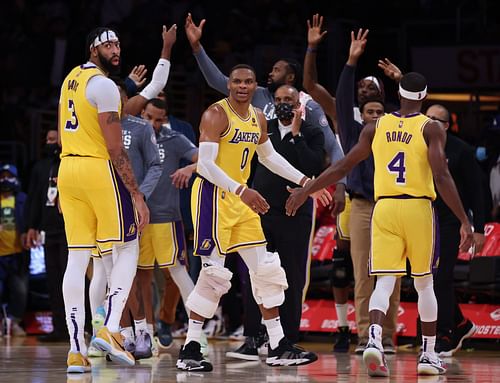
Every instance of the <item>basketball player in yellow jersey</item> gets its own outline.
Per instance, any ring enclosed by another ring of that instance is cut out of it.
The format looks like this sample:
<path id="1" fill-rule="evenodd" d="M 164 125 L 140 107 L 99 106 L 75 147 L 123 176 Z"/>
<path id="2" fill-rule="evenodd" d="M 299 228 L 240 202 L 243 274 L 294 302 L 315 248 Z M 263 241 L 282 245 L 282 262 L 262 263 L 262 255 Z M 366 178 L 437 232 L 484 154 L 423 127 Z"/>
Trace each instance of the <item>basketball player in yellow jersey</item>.
<path id="1" fill-rule="evenodd" d="M 120 61 L 120 45 L 116 33 L 108 28 L 97 28 L 88 36 L 87 43 L 90 56 L 88 62 L 73 69 L 63 82 L 59 107 L 59 128 L 62 145 L 61 162 L 58 175 L 60 202 L 64 218 L 69 251 L 68 262 L 63 282 L 63 293 L 71 348 L 67 359 L 68 371 L 80 373 L 89 371 L 90 365 L 86 356 L 87 350 L 84 337 L 85 310 L 84 301 L 84 280 L 91 253 L 96 243 L 101 247 L 112 245 L 115 261 L 111 273 L 110 292 L 107 303 L 107 314 L 104 327 L 97 333 L 92 345 L 110 354 L 111 359 L 130 365 L 135 363 L 133 356 L 124 350 L 119 332 L 119 321 L 136 271 L 138 252 L 137 233 L 149 222 L 149 211 L 139 190 L 126 152 L 122 143 L 122 132 L 120 124 L 120 95 L 114 82 L 107 78 L 108 73 L 117 71 Z"/>
<path id="2" fill-rule="evenodd" d="M 248 266 L 254 298 L 259 305 L 270 339 L 267 364 L 272 366 L 287 365 L 302 365 L 315 361 L 317 356 L 294 346 L 285 337 L 281 326 L 278 309 L 284 300 L 284 290 L 288 287 L 285 273 L 280 264 L 279 254 L 266 252 L 266 241 L 261 227 L 259 214 L 265 214 L 270 207 L 261 194 L 245 185 L 249 176 L 252 157 L 256 151 L 260 162 L 278 175 L 299 185 L 304 185 L 309 179 L 294 168 L 275 151 L 267 136 L 267 125 L 263 112 L 249 105 L 257 86 L 254 69 L 246 65 L 237 65 L 231 71 L 228 83 L 229 97 L 210 106 L 203 114 L 200 125 L 200 140 L 197 170 L 199 177 L 195 180 L 192 191 L 192 208 L 195 238 L 194 253 L 202 257 L 202 269 L 193 292 L 189 295 L 186 305 L 190 311 L 189 327 L 185 344 L 180 351 L 177 368 L 184 370 L 211 371 L 214 366 L 200 353 L 200 338 L 204 321 L 214 315 L 220 299 L 230 288 L 232 273 L 224 267 L 224 258 L 227 253 L 237 251 Z"/>
<path id="3" fill-rule="evenodd" d="M 444 149 L 446 137 L 444 127 L 420 113 L 427 89 L 426 79 L 418 73 L 412 72 L 402 76 L 399 89 L 401 109 L 366 125 L 357 143 L 344 159 L 329 168 L 321 175 L 301 189 L 294 189 L 286 204 L 287 213 L 293 215 L 311 192 L 335 182 L 348 173 L 353 166 L 373 153 L 375 164 L 374 182 L 376 203 L 373 211 L 371 247 L 369 274 L 378 276 L 376 286 L 370 298 L 369 310 L 370 316 L 369 340 L 363 355 L 370 376 L 388 376 L 389 372 L 381 343 L 382 324 L 386 314 L 397 277 L 406 274 L 406 258 L 411 262 L 411 272 L 418 295 L 418 309 L 422 324 L 423 349 L 417 367 L 418 374 L 439 375 L 447 370 L 434 351 L 436 335 L 437 304 L 433 289 L 432 269 L 436 260 L 434 251 L 436 230 L 432 202 L 436 196 L 434 183 L 445 202 L 461 222 L 461 238 L 460 249 L 466 251 L 472 243 L 472 231 L 452 178 L 448 170 Z"/>

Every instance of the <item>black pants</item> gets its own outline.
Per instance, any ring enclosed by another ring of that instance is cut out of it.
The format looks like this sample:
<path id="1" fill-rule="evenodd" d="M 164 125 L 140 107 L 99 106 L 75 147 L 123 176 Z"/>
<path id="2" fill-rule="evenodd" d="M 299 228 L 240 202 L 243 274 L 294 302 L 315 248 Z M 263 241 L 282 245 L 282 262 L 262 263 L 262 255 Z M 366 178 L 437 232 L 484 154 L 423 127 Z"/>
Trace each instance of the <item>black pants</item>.
<path id="1" fill-rule="evenodd" d="M 46 236 L 44 250 L 48 289 L 50 298 L 50 304 L 53 317 L 53 323 L 54 331 L 62 335 L 67 333 L 64 304 L 62 290 L 63 279 L 66 268 L 68 257 L 67 243 L 65 233 Z"/>
<path id="2" fill-rule="evenodd" d="M 285 336 L 294 343 L 299 341 L 300 335 L 299 329 L 302 310 L 302 298 L 307 272 L 307 261 L 309 250 L 309 244 L 312 221 L 312 216 L 300 216 L 290 217 L 283 215 L 271 215 L 269 213 L 261 217 L 263 231 L 268 242 L 267 249 L 272 252 L 278 252 L 282 266 L 285 271 L 289 287 L 285 292 L 285 300 L 279 309 L 281 321 Z M 245 296 L 245 317 L 244 322 L 245 336 L 256 336 L 259 332 L 261 321 L 261 314 L 252 294 L 250 283 L 246 283 L 247 289 Z"/>
<path id="3" fill-rule="evenodd" d="M 448 336 L 454 330 L 456 326 L 462 322 L 464 318 L 456 300 L 454 286 L 454 281 L 453 274 L 455 265 L 457 261 L 458 251 L 460 240 L 460 226 L 456 224 L 444 224 L 440 222 L 440 254 L 439 265 L 437 271 L 434 275 L 434 289 L 438 305 L 437 333 L 442 336 L 444 335 Z"/>

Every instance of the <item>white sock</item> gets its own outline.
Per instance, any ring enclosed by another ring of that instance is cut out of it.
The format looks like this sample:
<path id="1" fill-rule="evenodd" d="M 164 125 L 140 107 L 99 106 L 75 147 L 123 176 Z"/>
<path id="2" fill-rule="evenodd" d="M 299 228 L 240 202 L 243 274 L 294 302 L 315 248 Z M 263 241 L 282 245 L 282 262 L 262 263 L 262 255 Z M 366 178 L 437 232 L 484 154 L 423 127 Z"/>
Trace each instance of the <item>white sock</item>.
<path id="1" fill-rule="evenodd" d="M 338 319 L 338 327 L 343 327 L 348 326 L 347 315 L 348 308 L 348 304 L 347 303 L 343 304 L 337 304 L 336 302 L 335 306 Z"/>
<path id="2" fill-rule="evenodd" d="M 63 280 L 62 288 L 65 307 L 67 325 L 70 336 L 70 351 L 74 353 L 79 352 L 87 356 L 87 349 L 84 337 L 85 311 L 85 276 L 91 254 L 91 250 L 69 250 L 67 265 Z"/>
<path id="3" fill-rule="evenodd" d="M 383 350 L 382 343 L 381 345 L 382 332 L 382 328 L 380 325 L 376 324 L 371 324 L 369 328 L 369 339 L 370 341 L 376 343 L 374 344 L 382 350 Z"/>
<path id="4" fill-rule="evenodd" d="M 436 336 L 428 336 L 422 335 L 422 350 L 423 352 L 432 356 L 435 356 L 435 348 Z"/>
<path id="5" fill-rule="evenodd" d="M 189 342 L 194 341 L 200 343 L 202 328 L 204 323 L 205 322 L 192 319 L 189 319 L 189 323 L 188 328 L 185 344 L 186 346 Z"/>
<path id="6" fill-rule="evenodd" d="M 269 342 L 271 349 L 275 349 L 278 347 L 280 340 L 284 338 L 284 334 L 282 326 L 281 327 L 280 316 L 268 320 L 264 320 L 265 325 L 269 336 Z"/>
<path id="7" fill-rule="evenodd" d="M 137 333 L 142 330 L 143 331 L 148 332 L 148 326 L 146 322 L 146 318 L 145 318 L 138 320 L 134 320 L 134 325 L 136 332 Z M 152 325 L 151 326 L 152 328 Z"/>
<path id="8" fill-rule="evenodd" d="M 149 323 L 148 322 L 146 326 L 148 334 L 150 335 L 151 339 L 153 339 L 154 333 L 154 325 Z"/>
<path id="9" fill-rule="evenodd" d="M 113 253 L 117 254 L 111 273 L 110 291 L 108 296 L 106 309 L 107 315 L 105 325 L 110 332 L 119 332 L 119 324 L 125 304 L 129 294 L 136 272 L 138 255 L 138 239 L 122 244 L 113 246 Z"/>
<path id="10" fill-rule="evenodd" d="M 121 328 L 120 331 L 121 335 L 126 339 L 134 339 L 134 334 L 132 326 L 128 326 L 128 327 Z"/>

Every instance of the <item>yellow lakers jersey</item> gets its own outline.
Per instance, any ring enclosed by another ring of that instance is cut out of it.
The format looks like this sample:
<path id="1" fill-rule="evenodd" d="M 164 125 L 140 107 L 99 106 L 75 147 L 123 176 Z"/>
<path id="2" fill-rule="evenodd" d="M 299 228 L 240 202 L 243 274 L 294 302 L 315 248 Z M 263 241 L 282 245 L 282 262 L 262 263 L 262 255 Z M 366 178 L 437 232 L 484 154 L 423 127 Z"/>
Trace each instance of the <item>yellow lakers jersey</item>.
<path id="1" fill-rule="evenodd" d="M 249 106 L 248 117 L 244 119 L 233 110 L 227 98 L 215 103 L 222 107 L 226 113 L 229 122 L 228 127 L 221 135 L 219 145 L 218 155 L 215 162 L 227 175 L 240 184 L 246 184 L 251 170 L 251 161 L 253 157 L 261 135 L 261 130 L 257 115 L 253 106 Z"/>
<path id="2" fill-rule="evenodd" d="M 98 115 L 97 108 L 90 104 L 86 97 L 86 89 L 88 81 L 94 76 L 104 74 L 101 70 L 93 64 L 88 63 L 77 67 L 72 70 L 65 79 L 62 85 L 61 92 L 59 110 L 59 119 L 62 148 L 61 157 L 72 155 L 84 156 L 109 159 L 109 155 L 105 143 L 98 120 Z"/>
<path id="3" fill-rule="evenodd" d="M 377 122 L 375 133 L 372 144 L 372 150 L 375 164 L 374 183 L 375 200 L 383 196 L 409 195 L 415 197 L 427 197 L 434 200 L 436 196 L 431 168 L 428 159 L 428 148 L 423 133 L 424 127 L 429 118 L 420 113 L 409 116 L 402 117 L 397 113 L 383 115 Z"/>

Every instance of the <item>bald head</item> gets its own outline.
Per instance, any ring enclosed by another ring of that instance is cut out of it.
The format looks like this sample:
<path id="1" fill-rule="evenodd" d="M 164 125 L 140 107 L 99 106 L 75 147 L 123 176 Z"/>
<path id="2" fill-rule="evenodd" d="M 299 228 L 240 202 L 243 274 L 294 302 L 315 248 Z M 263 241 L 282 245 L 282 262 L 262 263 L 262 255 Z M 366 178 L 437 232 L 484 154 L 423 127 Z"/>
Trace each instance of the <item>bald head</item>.
<path id="1" fill-rule="evenodd" d="M 444 126 L 445 129 L 448 129 L 450 125 L 449 123 L 450 119 L 450 115 L 448 110 L 442 105 L 438 104 L 434 104 L 429 107 L 426 112 L 426 116 L 434 120 L 441 122 Z"/>
<path id="2" fill-rule="evenodd" d="M 276 91 L 274 95 L 275 99 L 275 103 L 278 103 L 285 102 L 297 107 L 299 103 L 299 94 L 298 90 L 294 87 L 290 85 L 281 85 Z"/>

